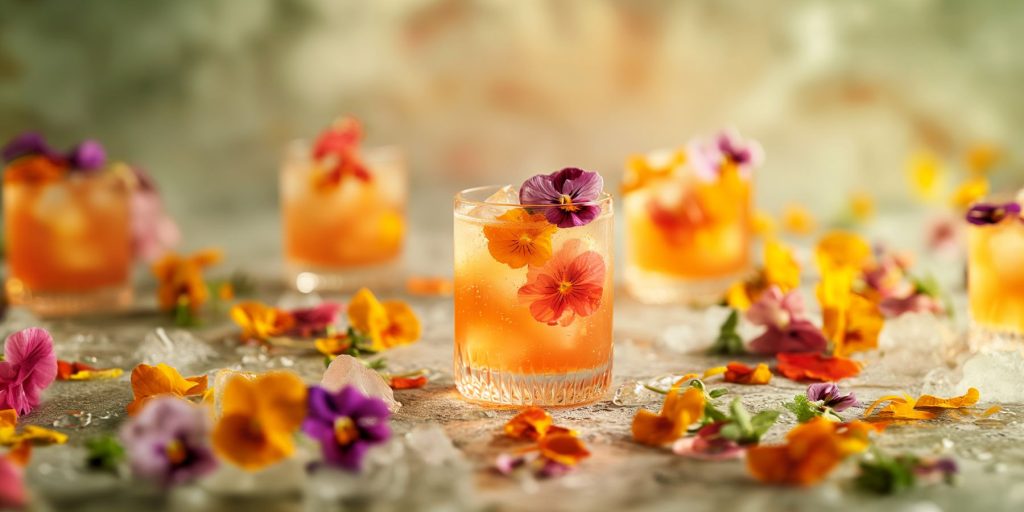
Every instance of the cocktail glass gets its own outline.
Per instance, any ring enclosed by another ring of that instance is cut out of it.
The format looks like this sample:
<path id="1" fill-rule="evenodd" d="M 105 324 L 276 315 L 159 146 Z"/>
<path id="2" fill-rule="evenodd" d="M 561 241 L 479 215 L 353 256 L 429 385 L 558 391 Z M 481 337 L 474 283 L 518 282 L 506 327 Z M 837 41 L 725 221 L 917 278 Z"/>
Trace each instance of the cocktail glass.
<path id="1" fill-rule="evenodd" d="M 599 217 L 584 226 L 559 228 L 545 220 L 544 206 L 519 205 L 517 193 L 509 187 L 485 187 L 466 190 L 456 195 L 454 206 L 454 299 L 455 309 L 454 372 L 456 387 L 467 399 L 498 404 L 558 406 L 590 402 L 603 396 L 611 381 L 612 358 L 613 258 L 613 222 L 612 199 L 606 194 L 592 204 L 600 208 Z"/>
<path id="2" fill-rule="evenodd" d="M 987 349 L 1024 348 L 1024 218 L 1018 213 L 1007 213 L 1001 220 L 988 224 L 971 224 L 968 228 L 968 292 L 971 327 L 969 337 L 972 350 Z M 993 203 L 1001 206 L 1021 203 L 1013 202 Z"/>

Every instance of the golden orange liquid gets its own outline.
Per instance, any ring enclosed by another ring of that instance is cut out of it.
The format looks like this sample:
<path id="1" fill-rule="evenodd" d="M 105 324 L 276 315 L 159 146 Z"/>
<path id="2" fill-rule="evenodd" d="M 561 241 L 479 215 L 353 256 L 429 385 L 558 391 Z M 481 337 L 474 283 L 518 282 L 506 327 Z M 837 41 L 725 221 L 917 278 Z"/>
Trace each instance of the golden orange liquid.
<path id="1" fill-rule="evenodd" d="M 995 330 L 1024 334 L 1024 224 L 1014 219 L 1004 221 L 996 225 L 969 227 L 969 251 L 968 288 L 970 312 L 973 323 Z"/>
<path id="2" fill-rule="evenodd" d="M 556 253 L 566 241 L 579 238 L 585 249 L 599 253 L 605 262 L 605 277 L 600 306 L 587 317 L 577 316 L 569 326 L 552 326 L 538 321 L 531 315 L 528 304 L 519 300 L 517 290 L 527 283 L 527 267 L 515 269 L 494 259 L 489 251 L 483 227 L 504 222 L 482 219 L 457 213 L 455 217 L 455 263 L 454 286 L 456 360 L 473 368 L 515 374 L 560 374 L 604 368 L 610 366 L 612 355 L 612 303 L 613 299 L 612 216 L 609 212 L 585 226 L 557 230 L 552 237 L 552 249 Z"/>
<path id="3" fill-rule="evenodd" d="M 129 278 L 132 260 L 129 192 L 126 184 L 108 173 L 87 177 L 75 176 L 61 181 L 41 184 L 4 183 L 4 230 L 10 282 L 8 286 L 31 292 L 83 292 L 126 284 Z"/>
<path id="4" fill-rule="evenodd" d="M 694 279 L 722 277 L 740 273 L 750 265 L 751 233 L 751 187 L 749 181 L 735 176 L 727 176 L 709 184 L 683 178 L 672 178 L 654 181 L 644 187 L 626 194 L 624 201 L 627 229 L 627 265 L 645 272 L 663 274 L 667 276 Z"/>
<path id="5" fill-rule="evenodd" d="M 400 160 L 376 161 L 371 157 L 366 158 L 371 167 L 372 178 L 368 183 L 348 176 L 335 188 L 319 189 L 314 186 L 313 163 L 299 159 L 286 163 L 282 173 L 282 197 L 283 232 L 286 258 L 293 263 L 329 268 L 339 268 L 386 263 L 397 258 L 401 252 L 405 229 L 405 209 L 406 189 L 405 172 Z"/>

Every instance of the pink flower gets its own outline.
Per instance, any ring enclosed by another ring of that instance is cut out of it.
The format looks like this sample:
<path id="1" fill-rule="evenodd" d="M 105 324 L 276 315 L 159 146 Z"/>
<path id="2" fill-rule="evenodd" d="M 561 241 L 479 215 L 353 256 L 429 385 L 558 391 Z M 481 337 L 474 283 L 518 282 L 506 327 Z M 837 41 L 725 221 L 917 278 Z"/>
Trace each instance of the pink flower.
<path id="1" fill-rule="evenodd" d="M 750 351 L 760 354 L 776 354 L 780 352 L 823 352 L 827 346 L 827 340 L 819 328 L 804 317 L 804 303 L 802 297 L 795 291 L 785 294 L 776 286 L 772 286 L 762 294 L 747 312 L 747 319 L 753 323 L 766 327 L 765 332 L 750 343 Z"/>
<path id="2" fill-rule="evenodd" d="M 327 328 L 335 323 L 341 310 L 341 305 L 333 302 L 324 302 L 316 306 L 308 308 L 294 309 L 289 312 L 295 324 L 292 331 L 299 336 L 308 337 L 324 332 Z"/>
<path id="3" fill-rule="evenodd" d="M 879 303 L 879 307 L 884 316 L 891 317 L 896 317 L 908 312 L 927 313 L 938 315 L 943 314 L 945 309 L 943 305 L 940 301 L 933 297 L 923 293 L 913 293 L 905 297 L 889 297 L 884 299 Z"/>
<path id="4" fill-rule="evenodd" d="M 9 458 L 4 456 L 0 456 L 0 509 L 17 508 L 24 506 L 27 500 L 22 469 Z"/>
<path id="5" fill-rule="evenodd" d="M 131 197 L 131 228 L 133 239 L 133 249 L 136 257 L 148 262 L 154 261 L 168 251 L 177 246 L 181 239 L 181 233 L 175 222 L 165 211 L 162 200 L 151 178 L 141 169 L 133 168 L 138 184 Z"/>
<path id="6" fill-rule="evenodd" d="M 707 425 L 698 430 L 696 436 L 680 438 L 673 443 L 672 449 L 675 454 L 703 460 L 714 461 L 729 460 L 741 458 L 745 452 L 745 448 L 732 440 L 725 438 L 720 435 L 721 428 L 727 424 L 723 422 L 715 422 Z"/>
<path id="7" fill-rule="evenodd" d="M 10 335 L 6 340 L 4 348 L 5 361 L 0 362 L 0 409 L 15 409 L 19 415 L 27 414 L 39 404 L 41 392 L 55 380 L 57 373 L 57 360 L 54 352 L 52 336 L 45 330 L 40 328 L 29 328 Z"/>
<path id="8" fill-rule="evenodd" d="M 518 295 L 521 300 L 528 302 L 531 314 L 538 321 L 553 325 L 568 326 L 577 316 L 589 316 L 600 306 L 605 278 L 605 264 L 601 255 L 593 251 L 581 251 L 581 243 L 579 239 L 573 239 L 564 243 L 561 249 L 555 253 L 547 263 L 540 267 L 530 267 L 527 274 L 527 284 L 518 290 Z"/>

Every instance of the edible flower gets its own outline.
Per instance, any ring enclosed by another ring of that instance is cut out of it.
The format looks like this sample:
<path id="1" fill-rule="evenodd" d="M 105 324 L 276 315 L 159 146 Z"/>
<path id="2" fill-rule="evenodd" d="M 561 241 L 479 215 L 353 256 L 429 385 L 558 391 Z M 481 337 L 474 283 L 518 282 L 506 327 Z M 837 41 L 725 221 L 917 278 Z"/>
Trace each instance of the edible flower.
<path id="1" fill-rule="evenodd" d="M 524 182 L 520 189 L 520 203 L 529 208 L 548 205 L 554 205 L 543 209 L 544 215 L 549 222 L 561 228 L 584 226 L 597 218 L 601 212 L 601 206 L 593 203 L 599 200 L 603 190 L 603 180 L 599 173 L 569 167 L 548 175 L 537 175 Z"/>
<path id="2" fill-rule="evenodd" d="M 482 230 L 488 242 L 488 250 L 495 260 L 508 265 L 512 268 L 521 268 L 526 265 L 539 266 L 547 262 L 552 254 L 551 237 L 557 228 L 547 221 L 546 217 L 541 213 L 531 214 L 525 209 L 515 208 L 497 217 L 498 223 L 486 225 Z"/>
<path id="3" fill-rule="evenodd" d="M 853 392 L 846 395 L 842 395 L 838 386 L 833 383 L 816 383 L 809 386 L 805 395 L 796 395 L 792 401 L 783 405 L 796 415 L 798 422 L 804 423 L 816 417 L 822 417 L 834 421 L 842 422 L 844 420 L 837 413 L 859 404 Z"/>
<path id="4" fill-rule="evenodd" d="M 540 407 L 528 407 L 507 422 L 504 427 L 505 435 L 513 439 L 535 441 L 537 445 L 522 451 L 527 452 L 539 452 L 537 456 L 501 454 L 498 458 L 494 467 L 503 474 L 508 475 L 522 469 L 532 468 L 538 475 L 547 478 L 566 474 L 583 459 L 589 457 L 590 453 L 575 431 L 567 428 L 554 425 L 552 416 Z"/>
<path id="5" fill-rule="evenodd" d="M 891 456 L 876 448 L 870 452 L 870 457 L 866 457 L 859 462 L 859 473 L 854 482 L 858 489 L 880 495 L 895 495 L 909 490 L 917 486 L 919 482 L 933 483 L 937 480 L 949 484 L 953 483 L 953 479 L 959 470 L 956 461 L 951 458 L 924 458 L 909 454 Z"/>
<path id="6" fill-rule="evenodd" d="M 173 396 L 162 396 L 147 402 L 138 414 L 129 420 L 121 429 L 120 438 L 124 444 L 133 473 L 137 476 L 154 481 L 165 487 L 187 483 L 213 471 L 218 465 L 209 443 L 210 421 L 205 407 L 192 404 Z"/>
<path id="7" fill-rule="evenodd" d="M 514 439 L 536 441 L 549 434 L 558 433 L 565 433 L 574 434 L 571 430 L 554 425 L 554 420 L 548 412 L 539 407 L 532 406 L 523 410 L 507 422 L 504 427 L 504 431 L 507 436 Z"/>
<path id="8" fill-rule="evenodd" d="M 318 352 L 327 357 L 332 359 L 337 356 L 347 353 L 353 346 L 353 339 L 346 333 L 337 333 L 330 336 L 315 338 L 314 345 Z"/>
<path id="9" fill-rule="evenodd" d="M 740 362 L 729 362 L 726 367 L 726 371 L 723 375 L 724 381 L 732 383 L 758 385 L 768 384 L 770 382 L 772 375 L 768 365 L 764 363 L 759 363 L 754 369 Z"/>
<path id="10" fill-rule="evenodd" d="M 209 298 L 209 292 L 203 277 L 203 270 L 219 262 L 222 258 L 221 251 L 208 249 L 186 256 L 181 256 L 175 253 L 169 253 L 158 260 L 151 266 L 158 283 L 158 300 L 161 310 L 175 312 L 179 324 L 188 324 L 193 321 L 193 317 Z"/>
<path id="11" fill-rule="evenodd" d="M 655 413 L 642 409 L 637 411 L 633 421 L 631 430 L 634 438 L 639 443 L 657 446 L 672 442 L 682 436 L 691 425 L 699 421 L 704 414 L 705 398 L 704 393 L 695 387 L 687 387 L 683 392 L 677 387 L 673 387 L 666 396 L 660 413 Z"/>
<path id="12" fill-rule="evenodd" d="M 328 169 L 325 173 L 316 175 L 315 185 L 319 190 L 323 190 L 337 187 L 346 176 L 351 176 L 360 181 L 366 182 L 371 180 L 371 175 L 368 168 L 359 155 L 359 145 L 363 136 L 361 124 L 355 118 L 347 117 L 337 121 L 319 136 L 313 146 L 312 157 L 320 164 Z"/>
<path id="13" fill-rule="evenodd" d="M 527 274 L 527 283 L 518 290 L 518 298 L 528 304 L 531 314 L 537 321 L 549 324 L 566 326 L 572 323 L 577 316 L 586 317 L 593 313 L 601 304 L 605 282 L 606 269 L 604 260 L 600 254 L 591 250 L 583 250 L 581 239 L 572 239 L 565 242 L 545 265 L 538 267 L 529 267 Z"/>
<path id="14" fill-rule="evenodd" d="M 841 269 L 859 270 L 865 268 L 872 260 L 872 250 L 869 244 L 861 237 L 853 233 L 838 230 L 827 233 L 819 240 L 814 250 L 816 262 L 822 274 Z"/>
<path id="15" fill-rule="evenodd" d="M 307 388 L 299 377 L 289 372 L 270 372 L 251 378 L 237 374 L 228 380 L 222 396 L 220 416 L 212 432 L 212 441 L 215 452 L 222 458 L 246 470 L 257 470 L 291 456 L 295 449 L 294 434 L 302 424 L 306 416 L 307 404 Z"/>
<path id="16" fill-rule="evenodd" d="M 424 371 L 417 371 L 409 374 L 395 375 L 388 376 L 388 381 L 391 388 L 395 390 L 400 390 L 417 389 L 425 387 L 429 380 L 429 378 Z"/>
<path id="17" fill-rule="evenodd" d="M 293 309 L 287 312 L 292 319 L 294 324 L 291 330 L 292 334 L 302 337 L 308 337 L 323 333 L 337 322 L 339 314 L 341 310 L 341 305 L 333 302 L 326 301 L 312 307 Z"/>
<path id="18" fill-rule="evenodd" d="M 57 380 L 68 381 L 81 381 L 92 380 L 115 379 L 121 377 L 124 372 L 121 368 L 100 369 L 84 363 L 58 360 Z"/>
<path id="19" fill-rule="evenodd" d="M 301 429 L 308 435 L 320 443 L 326 464 L 352 471 L 359 471 L 362 466 L 362 460 L 371 447 L 384 443 L 390 438 L 391 434 L 388 422 L 390 414 L 386 403 L 378 398 L 365 396 L 352 386 L 347 386 L 337 392 L 330 392 L 319 386 L 309 387 L 308 398 L 308 414 Z"/>
<path id="20" fill-rule="evenodd" d="M 941 398 L 930 395 L 923 395 L 916 399 L 908 395 L 899 396 L 895 395 L 885 396 L 878 399 L 865 411 L 864 417 L 876 421 L 907 420 L 926 420 L 936 418 L 937 410 L 950 409 L 960 409 L 970 407 L 976 404 L 981 397 L 978 389 L 971 387 L 964 395 L 950 398 Z M 886 406 L 879 408 L 884 402 L 889 402 Z M 871 417 L 875 410 L 879 410 L 875 416 Z"/>
<path id="21" fill-rule="evenodd" d="M 127 407 L 128 415 L 134 415 L 141 411 L 147 402 L 156 397 L 168 395 L 182 397 L 202 396 L 207 388 L 207 376 L 201 376 L 185 378 L 174 368 L 168 365 L 161 363 L 155 366 L 140 364 L 133 369 L 130 378 L 134 399 Z"/>
<path id="22" fill-rule="evenodd" d="M 1007 202 L 1009 203 L 998 204 L 984 203 L 976 204 L 969 209 L 966 214 L 966 219 L 969 223 L 980 226 L 997 224 L 1009 217 L 1021 218 L 1021 205 L 1016 202 Z"/>
<path id="23" fill-rule="evenodd" d="M 24 476 L 22 467 L 14 461 L 13 457 L 6 455 L 0 455 L 0 508 L 8 508 L 17 509 L 23 507 L 28 501 L 27 493 L 24 480 Z"/>
<path id="24" fill-rule="evenodd" d="M 688 144 L 686 152 L 691 164 L 699 176 L 707 181 L 712 181 L 729 169 L 734 169 L 744 176 L 749 176 L 752 169 L 762 165 L 764 158 L 764 153 L 761 146 L 757 141 L 750 139 L 743 139 L 737 131 L 732 129 L 727 129 L 718 133 L 714 140 L 695 139 Z"/>
<path id="25" fill-rule="evenodd" d="M 836 423 L 820 417 L 796 426 L 786 435 L 786 444 L 774 446 L 758 445 L 747 450 L 747 466 L 752 476 L 761 482 L 778 485 L 811 486 L 823 480 L 838 464 L 851 455 L 865 451 L 870 443 L 868 435 L 874 428 L 864 422 Z"/>
<path id="26" fill-rule="evenodd" d="M 41 400 L 41 393 L 55 380 L 57 373 L 57 361 L 53 346 L 53 340 L 50 334 L 42 328 L 32 327 L 11 334 L 6 340 L 4 346 L 4 360 L 0 361 L 0 409 L 13 409 L 19 414 L 27 414 L 37 407 Z"/>
<path id="27" fill-rule="evenodd" d="M 827 341 L 820 329 L 804 317 L 805 309 L 802 297 L 797 290 L 785 294 L 776 286 L 772 286 L 761 295 L 756 303 L 750 307 L 746 315 L 748 320 L 757 325 L 763 326 L 767 329 L 750 343 L 751 351 L 760 354 L 775 354 L 781 352 L 822 352 L 827 348 Z"/>
<path id="28" fill-rule="evenodd" d="M 775 239 L 769 239 L 764 242 L 763 255 L 763 267 L 756 272 L 754 276 L 746 280 L 734 283 L 727 292 L 726 301 L 731 307 L 745 312 L 760 296 L 764 291 L 774 286 L 783 292 L 789 292 L 799 287 L 801 274 L 801 267 L 791 248 L 785 244 Z"/>
<path id="29" fill-rule="evenodd" d="M 31 446 L 43 446 L 66 443 L 68 438 L 65 434 L 33 425 L 25 425 L 21 432 L 17 431 L 18 413 L 12 409 L 0 410 L 0 446 L 12 447 L 16 450 L 22 448 L 27 449 Z"/>
<path id="30" fill-rule="evenodd" d="M 680 150 L 661 151 L 645 155 L 641 154 L 634 154 L 627 159 L 625 173 L 623 179 L 622 190 L 624 194 L 643 188 L 659 179 L 670 176 L 685 164 L 687 159 L 685 151 Z"/>
<path id="31" fill-rule="evenodd" d="M 834 347 L 834 355 L 844 357 L 856 352 L 871 350 L 878 346 L 878 338 L 884 324 L 884 316 L 878 304 L 857 293 L 851 293 L 847 303 L 847 307 L 839 310 L 830 316 L 826 316 L 826 332 L 830 332 Z"/>
<path id="32" fill-rule="evenodd" d="M 371 342 L 371 350 L 380 351 L 397 346 L 411 344 L 419 339 L 422 329 L 419 319 L 409 305 L 402 301 L 398 300 L 379 301 L 373 293 L 367 288 L 362 288 L 355 293 L 348 306 L 348 316 L 351 326 L 362 334 L 368 336 Z"/>
<path id="33" fill-rule="evenodd" d="M 780 372 L 789 379 L 797 381 L 806 380 L 814 380 L 826 382 L 857 376 L 860 372 L 861 366 L 855 361 L 841 357 L 824 355 L 820 353 L 777 353 L 777 367 Z"/>
<path id="34" fill-rule="evenodd" d="M 244 341 L 252 340 L 263 341 L 283 335 L 295 326 L 295 320 L 293 316 L 282 310 L 256 301 L 246 301 L 234 305 L 230 311 L 231 318 L 241 329 L 240 339 Z"/>
<path id="35" fill-rule="evenodd" d="M 966 209 L 989 194 L 989 184 L 988 179 L 983 176 L 978 176 L 969 178 L 959 185 L 954 191 L 951 200 L 951 205 L 959 210 Z"/>
<path id="36" fill-rule="evenodd" d="M 936 155 L 929 151 L 920 150 L 912 154 L 907 164 L 907 168 L 912 189 L 921 199 L 926 201 L 935 199 L 943 185 L 944 177 L 944 168 Z"/>
<path id="37" fill-rule="evenodd" d="M 60 167 L 68 168 L 69 170 L 88 171 L 100 169 L 106 164 L 106 155 L 103 146 L 95 140 L 85 140 L 80 143 L 64 154 L 52 149 L 45 140 L 43 136 L 35 132 L 25 132 L 9 141 L 0 152 L 4 161 L 10 163 L 20 158 L 27 157 L 41 157 Z"/>
<path id="38" fill-rule="evenodd" d="M 805 206 L 795 203 L 790 203 L 785 206 L 782 215 L 782 224 L 784 229 L 789 233 L 795 235 L 807 235 L 812 233 L 817 227 L 817 222 L 813 214 Z"/>
<path id="39" fill-rule="evenodd" d="M 559 432 L 555 432 L 544 436 L 539 439 L 537 446 L 542 457 L 548 460 L 562 465 L 571 467 L 577 465 L 581 460 L 590 456 L 590 452 L 586 448 L 585 444 L 578 437 L 571 433 Z"/>
<path id="40" fill-rule="evenodd" d="M 701 427 L 694 436 L 680 438 L 673 443 L 672 449 L 675 454 L 702 460 L 728 460 L 741 458 L 746 448 L 735 441 L 722 436 L 721 429 L 728 424 L 724 422 L 714 422 Z"/>

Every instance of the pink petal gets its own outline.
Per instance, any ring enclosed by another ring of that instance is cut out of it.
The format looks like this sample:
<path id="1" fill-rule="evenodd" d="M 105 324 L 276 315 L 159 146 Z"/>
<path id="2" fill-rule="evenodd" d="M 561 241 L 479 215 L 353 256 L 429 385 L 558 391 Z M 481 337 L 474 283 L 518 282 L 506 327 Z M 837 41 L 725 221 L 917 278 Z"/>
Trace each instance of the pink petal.
<path id="1" fill-rule="evenodd" d="M 708 450 L 709 443 L 705 440 L 699 437 L 687 437 L 679 439 L 673 443 L 672 449 L 675 454 L 697 459 L 711 461 L 716 461 L 731 460 L 741 458 L 745 451 L 742 447 L 738 446 L 716 452 Z"/>
<path id="2" fill-rule="evenodd" d="M 4 349 L 6 361 L 0 373 L 0 408 L 13 408 L 20 414 L 27 414 L 39 404 L 41 392 L 53 382 L 57 374 L 57 361 L 53 348 L 52 338 L 46 330 L 39 328 L 29 328 L 13 334 L 7 338 Z"/>
<path id="3" fill-rule="evenodd" d="M 15 464 L 8 458 L 0 456 L 0 508 L 18 508 L 24 506 L 27 500 L 22 469 Z"/>
<path id="4" fill-rule="evenodd" d="M 753 353 L 770 355 L 785 352 L 823 352 L 827 347 L 827 340 L 818 327 L 806 319 L 793 320 L 786 328 L 778 328 L 770 325 L 763 334 L 751 342 L 749 346 Z"/>

